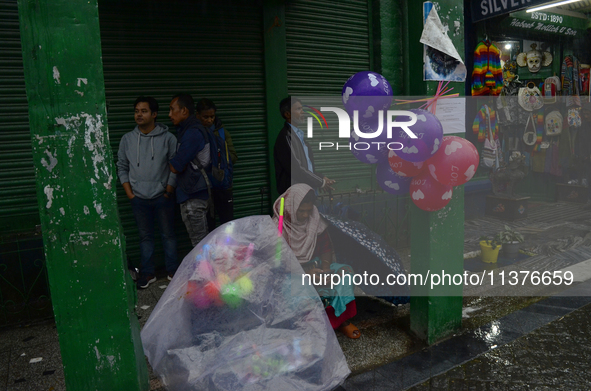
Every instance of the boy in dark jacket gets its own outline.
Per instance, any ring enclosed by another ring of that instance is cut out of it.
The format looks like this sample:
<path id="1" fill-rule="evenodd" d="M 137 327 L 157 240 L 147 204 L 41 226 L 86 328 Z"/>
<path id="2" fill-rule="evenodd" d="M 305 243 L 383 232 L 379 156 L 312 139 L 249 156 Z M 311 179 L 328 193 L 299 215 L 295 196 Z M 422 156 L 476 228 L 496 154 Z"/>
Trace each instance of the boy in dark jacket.
<path id="1" fill-rule="evenodd" d="M 216 136 L 220 136 L 225 140 L 230 158 L 232 162 L 232 166 L 236 164 L 237 156 L 230 133 L 224 128 L 220 119 L 216 116 L 217 108 L 213 101 L 204 97 L 196 103 L 196 116 L 207 130 L 213 132 Z M 232 185 L 228 189 L 212 188 L 213 205 L 221 225 L 233 219 L 233 196 Z M 215 217 L 208 213 L 208 225 L 210 232 L 215 228 Z"/>

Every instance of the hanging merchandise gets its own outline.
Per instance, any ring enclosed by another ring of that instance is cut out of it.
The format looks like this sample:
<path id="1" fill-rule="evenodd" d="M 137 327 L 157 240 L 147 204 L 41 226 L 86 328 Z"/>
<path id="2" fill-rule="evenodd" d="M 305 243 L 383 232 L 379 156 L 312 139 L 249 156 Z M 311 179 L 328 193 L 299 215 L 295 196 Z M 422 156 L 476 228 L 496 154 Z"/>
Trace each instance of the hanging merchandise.
<path id="1" fill-rule="evenodd" d="M 563 123 L 563 119 L 562 115 L 559 111 L 555 110 L 547 114 L 545 118 L 545 131 L 547 136 L 557 136 L 561 134 L 562 130 Z"/>
<path id="2" fill-rule="evenodd" d="M 561 82 L 559 76 L 553 76 L 545 79 L 543 88 L 544 104 L 552 104 L 557 102 L 557 96 L 561 90 Z"/>
<path id="3" fill-rule="evenodd" d="M 517 62 L 512 60 L 509 60 L 504 63 L 503 68 L 502 74 L 503 78 L 503 82 L 506 87 L 508 83 L 509 83 L 518 78 L 517 71 Z"/>
<path id="4" fill-rule="evenodd" d="M 532 171 L 535 172 L 542 173 L 545 171 L 546 163 L 546 155 L 547 151 L 544 149 L 545 150 L 536 151 L 532 153 Z"/>
<path id="5" fill-rule="evenodd" d="M 562 176 L 562 170 L 559 165 L 559 154 L 558 145 L 555 141 L 551 143 L 548 143 L 548 147 L 546 150 L 544 172 L 556 176 Z"/>
<path id="6" fill-rule="evenodd" d="M 540 109 L 535 113 L 530 113 L 526 125 L 523 137 L 523 142 L 528 146 L 534 146 L 533 151 L 538 151 L 541 149 L 543 137 L 544 129 L 544 114 L 542 109 Z M 543 146 L 547 148 L 547 144 Z"/>
<path id="7" fill-rule="evenodd" d="M 498 126 L 496 116 L 496 111 L 487 105 L 483 105 L 478 112 L 474 120 L 472 128 L 474 133 L 478 135 L 478 141 L 483 142 L 488 135 L 487 134 L 490 129 L 493 135 L 493 139 L 498 139 Z"/>
<path id="8" fill-rule="evenodd" d="M 532 43 L 531 48 L 533 49 L 526 53 L 520 53 L 517 57 L 517 62 L 519 66 L 523 67 L 527 66 L 529 71 L 532 73 L 536 73 L 539 72 L 542 66 L 549 66 L 552 62 L 553 58 L 551 53 L 546 51 L 543 53 L 536 49 L 537 45 Z"/>
<path id="9" fill-rule="evenodd" d="M 534 147 L 534 151 L 539 151 L 543 149 L 548 149 L 549 143 L 543 141 L 543 137 L 545 129 L 544 116 L 544 109 L 539 109 L 536 113 L 532 113 L 533 115 L 532 119 L 535 121 L 536 133 L 536 141 Z"/>
<path id="10" fill-rule="evenodd" d="M 581 90 L 580 77 L 579 79 L 580 65 L 578 59 L 574 56 L 566 56 L 563 61 L 561 68 L 561 75 L 562 93 L 566 98 L 566 107 L 575 106 L 580 106 L 581 104 L 579 95 Z"/>
<path id="11" fill-rule="evenodd" d="M 518 102 L 521 107 L 525 110 L 530 112 L 542 108 L 544 104 L 544 102 L 539 89 L 533 82 L 529 82 L 526 86 L 519 89 L 518 98 Z"/>
<path id="12" fill-rule="evenodd" d="M 494 140 L 491 133 L 490 136 L 485 139 L 483 148 L 481 154 L 482 159 L 481 160 L 481 166 L 488 168 L 493 168 L 498 161 L 498 157 L 499 149 L 498 140 Z"/>
<path id="13" fill-rule="evenodd" d="M 590 65 L 586 64 L 580 64 L 580 72 L 579 76 L 581 81 L 581 92 L 580 90 L 581 95 L 589 95 L 589 85 L 590 69 Z"/>
<path id="14" fill-rule="evenodd" d="M 503 77 L 500 62 L 500 50 L 490 41 L 486 40 L 478 43 L 475 49 L 474 56 L 474 69 L 472 75 L 472 96 L 493 95 L 499 95 L 503 86 Z"/>
<path id="15" fill-rule="evenodd" d="M 504 125 L 521 124 L 525 124 L 528 116 L 527 113 L 520 109 L 518 102 L 518 97 L 519 89 L 523 87 L 523 82 L 519 81 L 519 77 L 515 74 L 517 66 L 516 61 L 509 61 L 504 64 L 503 71 L 504 75 L 508 75 L 504 79 L 504 85 L 499 96 L 496 100 L 498 119 L 499 124 Z"/>
<path id="16" fill-rule="evenodd" d="M 551 158 L 551 165 L 549 173 L 552 175 L 557 176 L 562 176 L 563 173 L 560 164 L 559 145 L 557 142 L 553 142 L 550 148 Z"/>
<path id="17" fill-rule="evenodd" d="M 573 128 L 577 128 L 581 126 L 582 123 L 580 113 L 580 107 L 575 107 L 577 108 L 569 108 L 567 118 L 569 126 Z"/>
<path id="18" fill-rule="evenodd" d="M 500 144 L 498 138 L 498 127 L 496 123 L 496 118 L 495 111 L 491 109 L 486 105 L 483 105 L 476 117 L 473 126 L 473 132 L 478 134 L 479 141 L 481 141 L 481 134 L 484 139 L 484 145 L 481 154 L 481 166 L 488 168 L 499 167 L 499 162 Z"/>
<path id="19" fill-rule="evenodd" d="M 534 121 L 531 113 L 528 117 L 523 137 L 523 142 L 528 146 L 534 146 L 536 142 L 537 138 L 535 125 L 535 121 Z"/>

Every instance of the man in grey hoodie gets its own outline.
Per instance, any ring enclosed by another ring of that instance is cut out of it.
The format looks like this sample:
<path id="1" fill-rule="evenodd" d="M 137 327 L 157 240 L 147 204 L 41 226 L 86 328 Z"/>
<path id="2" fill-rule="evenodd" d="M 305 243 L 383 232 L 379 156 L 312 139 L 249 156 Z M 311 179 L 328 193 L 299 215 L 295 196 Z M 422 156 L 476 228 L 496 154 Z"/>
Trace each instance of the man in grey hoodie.
<path id="1" fill-rule="evenodd" d="M 156 281 L 153 257 L 154 249 L 154 223 L 157 219 L 161 234 L 168 279 L 171 280 L 178 266 L 177 257 L 177 246 L 174 228 L 174 192 L 176 185 L 176 175 L 169 170 L 168 161 L 174 157 L 177 143 L 175 136 L 168 132 L 168 126 L 156 122 L 158 103 L 153 97 L 140 97 L 134 102 L 136 126 L 134 130 L 124 135 L 119 145 L 117 166 L 120 180 L 130 201 L 140 236 L 140 277 L 137 282 L 138 288 L 147 288 L 149 284 Z"/>

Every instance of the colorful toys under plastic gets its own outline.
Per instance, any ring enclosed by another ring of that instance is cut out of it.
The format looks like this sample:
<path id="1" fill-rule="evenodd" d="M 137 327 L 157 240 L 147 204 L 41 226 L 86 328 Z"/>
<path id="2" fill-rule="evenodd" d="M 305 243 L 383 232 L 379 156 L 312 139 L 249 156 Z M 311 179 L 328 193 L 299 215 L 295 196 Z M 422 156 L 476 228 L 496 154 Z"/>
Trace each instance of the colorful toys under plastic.
<path id="1" fill-rule="evenodd" d="M 219 246 L 204 245 L 200 254 L 195 257 L 195 273 L 187 283 L 185 298 L 198 308 L 206 309 L 212 306 L 218 306 L 227 305 L 231 308 L 236 308 L 240 306 L 245 298 L 253 292 L 254 288 L 252 280 L 248 276 L 248 271 L 252 268 L 251 259 L 254 249 L 254 242 L 246 246 L 237 246 L 232 244 L 227 240 Z"/>

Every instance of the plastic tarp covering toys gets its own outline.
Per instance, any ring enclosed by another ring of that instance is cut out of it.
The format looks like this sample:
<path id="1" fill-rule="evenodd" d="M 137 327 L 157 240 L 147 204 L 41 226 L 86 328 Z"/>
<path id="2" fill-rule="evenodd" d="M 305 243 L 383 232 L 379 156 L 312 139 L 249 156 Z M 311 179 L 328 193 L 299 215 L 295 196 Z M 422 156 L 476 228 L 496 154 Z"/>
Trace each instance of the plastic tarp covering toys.
<path id="1" fill-rule="evenodd" d="M 168 390 L 331 390 L 343 382 L 350 372 L 343 354 L 315 289 L 301 283 L 302 269 L 287 243 L 278 235 L 277 228 L 269 216 L 254 216 L 233 221 L 218 228 L 210 234 L 186 256 L 141 332 L 144 350 L 153 369 L 160 377 Z"/>

